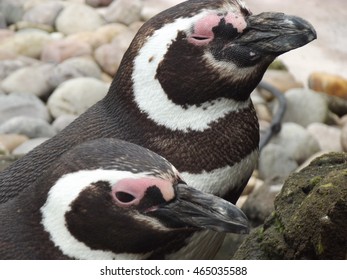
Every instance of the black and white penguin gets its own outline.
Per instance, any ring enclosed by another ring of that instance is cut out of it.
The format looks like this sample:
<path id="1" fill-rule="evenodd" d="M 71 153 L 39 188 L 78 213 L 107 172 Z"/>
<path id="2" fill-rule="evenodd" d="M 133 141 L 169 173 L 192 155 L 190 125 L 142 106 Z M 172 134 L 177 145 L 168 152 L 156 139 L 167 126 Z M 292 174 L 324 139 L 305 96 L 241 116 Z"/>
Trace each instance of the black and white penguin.
<path id="1" fill-rule="evenodd" d="M 200 244 L 186 244 L 184 239 L 193 232 L 203 229 L 209 229 L 219 232 L 232 232 L 243 233 L 248 232 L 247 218 L 237 207 L 221 198 L 200 191 L 186 185 L 182 180 L 178 172 L 170 163 L 160 156 L 137 145 L 115 139 L 105 139 L 101 138 L 78 145 L 62 155 L 44 174 L 36 183 L 25 189 L 16 198 L 0 205 L 0 242 L 1 246 L 0 259 L 132 259 L 185 258 L 190 255 L 202 254 L 201 258 L 207 257 L 209 251 Z"/>
<path id="2" fill-rule="evenodd" d="M 260 81 L 267 67 L 278 55 L 304 45 L 316 38 L 316 34 L 312 26 L 301 18 L 278 13 L 264 13 L 253 16 L 241 0 L 190 0 L 164 11 L 145 23 L 138 32 L 126 53 L 106 97 L 92 107 L 63 131 L 28 154 L 0 174 L 0 202 L 7 201 L 25 190 L 67 150 L 76 145 L 90 139 L 112 137 L 128 141 L 147 148 L 165 157 L 174 165 L 179 167 L 180 174 L 188 184 L 200 190 L 215 194 L 235 204 L 256 165 L 258 154 L 259 131 L 257 117 L 249 95 Z M 216 240 L 215 235 L 208 239 L 206 233 L 205 242 Z M 215 247 L 219 246 L 223 238 L 218 238 Z"/>

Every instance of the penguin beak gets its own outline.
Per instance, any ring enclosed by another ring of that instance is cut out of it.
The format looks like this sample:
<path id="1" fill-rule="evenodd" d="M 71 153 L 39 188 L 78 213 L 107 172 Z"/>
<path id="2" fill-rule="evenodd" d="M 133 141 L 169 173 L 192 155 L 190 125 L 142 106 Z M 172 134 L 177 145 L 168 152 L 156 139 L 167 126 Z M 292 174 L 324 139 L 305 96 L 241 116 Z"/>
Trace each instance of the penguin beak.
<path id="1" fill-rule="evenodd" d="M 184 184 L 178 184 L 176 187 L 176 200 L 162 206 L 155 210 L 155 216 L 166 222 L 170 227 L 177 228 L 189 228 L 208 229 L 219 232 L 230 232 L 242 234 L 249 232 L 249 227 L 247 217 L 239 208 L 225 200 L 211 194 L 205 193 Z"/>
<path id="2" fill-rule="evenodd" d="M 272 54 L 276 56 L 302 46 L 317 38 L 316 32 L 312 25 L 303 19 L 295 16 L 291 16 L 281 13 L 274 13 L 269 12 L 247 17 L 247 27 L 243 32 L 243 34 L 239 37 L 238 44 L 247 47 L 251 47 L 252 50 L 258 51 L 264 54 Z"/>

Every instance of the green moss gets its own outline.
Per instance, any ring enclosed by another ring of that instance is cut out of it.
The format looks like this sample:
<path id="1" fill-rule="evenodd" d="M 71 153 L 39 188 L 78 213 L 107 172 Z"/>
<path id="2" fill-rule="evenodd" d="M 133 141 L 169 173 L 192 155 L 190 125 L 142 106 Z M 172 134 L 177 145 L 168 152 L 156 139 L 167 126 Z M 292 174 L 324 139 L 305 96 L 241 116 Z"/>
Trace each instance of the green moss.
<path id="1" fill-rule="evenodd" d="M 262 226 L 258 228 L 256 232 L 257 233 L 258 241 L 261 242 L 263 241 L 264 237 L 264 229 Z"/>
<path id="2" fill-rule="evenodd" d="M 313 177 L 311 180 L 310 178 L 309 185 L 314 186 L 316 186 L 323 178 L 320 176 L 315 176 L 317 177 Z"/>
<path id="3" fill-rule="evenodd" d="M 320 239 L 319 241 L 316 245 L 315 247 L 316 251 L 316 252 L 318 255 L 322 255 L 324 252 L 324 247 Z"/>
<path id="4" fill-rule="evenodd" d="M 288 71 L 288 69 L 286 65 L 280 60 L 277 59 L 271 63 L 269 67 L 269 69 L 275 70 L 279 70 Z"/>
<path id="5" fill-rule="evenodd" d="M 273 212 L 274 218 L 274 227 L 276 231 L 282 234 L 284 232 L 285 228 L 281 221 L 276 213 L 277 212 Z"/>
<path id="6" fill-rule="evenodd" d="M 330 188 L 335 187 L 332 183 L 328 183 L 328 184 L 321 185 L 320 188 Z"/>

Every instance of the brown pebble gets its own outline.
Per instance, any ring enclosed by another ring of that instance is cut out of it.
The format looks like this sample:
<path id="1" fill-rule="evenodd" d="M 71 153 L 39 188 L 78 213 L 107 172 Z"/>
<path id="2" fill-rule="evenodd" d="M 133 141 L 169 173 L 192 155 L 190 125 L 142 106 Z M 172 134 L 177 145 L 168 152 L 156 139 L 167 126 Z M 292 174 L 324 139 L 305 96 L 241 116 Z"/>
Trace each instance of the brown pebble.
<path id="1" fill-rule="evenodd" d="M 333 96 L 337 96 L 342 98 L 347 99 L 347 80 L 340 76 L 321 72 L 313 72 L 309 77 L 308 81 L 309 87 L 315 91 L 322 92 L 324 92 L 328 94 Z"/>

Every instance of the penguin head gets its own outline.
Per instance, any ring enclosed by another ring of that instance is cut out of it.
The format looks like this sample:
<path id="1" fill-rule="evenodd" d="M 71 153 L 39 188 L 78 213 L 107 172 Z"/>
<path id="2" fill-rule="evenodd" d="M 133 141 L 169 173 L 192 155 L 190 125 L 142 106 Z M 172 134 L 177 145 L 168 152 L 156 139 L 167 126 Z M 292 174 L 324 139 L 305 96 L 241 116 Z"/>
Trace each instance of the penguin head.
<path id="1" fill-rule="evenodd" d="M 222 98 L 243 101 L 247 100 L 252 91 L 260 81 L 266 69 L 276 56 L 304 45 L 316 38 L 316 34 L 312 26 L 307 22 L 300 18 L 279 13 L 264 13 L 257 15 L 253 15 L 241 0 L 190 0 L 173 7 L 157 15 L 145 23 L 137 34 L 124 58 L 115 82 L 126 72 L 125 67 L 133 67 L 132 78 L 136 101 L 144 111 L 149 111 L 149 115 L 153 115 L 146 100 L 142 100 L 137 94 L 142 91 L 144 96 L 151 96 L 151 92 L 158 93 L 161 89 L 170 101 L 185 108 L 192 106 L 206 107 L 208 102 L 215 102 Z"/>
<path id="2" fill-rule="evenodd" d="M 80 145 L 65 153 L 54 166 L 39 183 L 46 186 L 47 198 L 40 210 L 42 217 L 42 224 L 44 229 L 49 235 L 52 242 L 66 255 L 72 258 L 83 259 L 106 259 L 145 258 L 158 250 L 162 250 L 168 246 L 182 245 L 186 236 L 200 229 L 208 229 L 220 232 L 248 233 L 248 221 L 244 213 L 231 203 L 210 194 L 204 193 L 186 185 L 175 168 L 162 157 L 146 149 L 133 144 L 113 139 L 98 139 Z"/>

